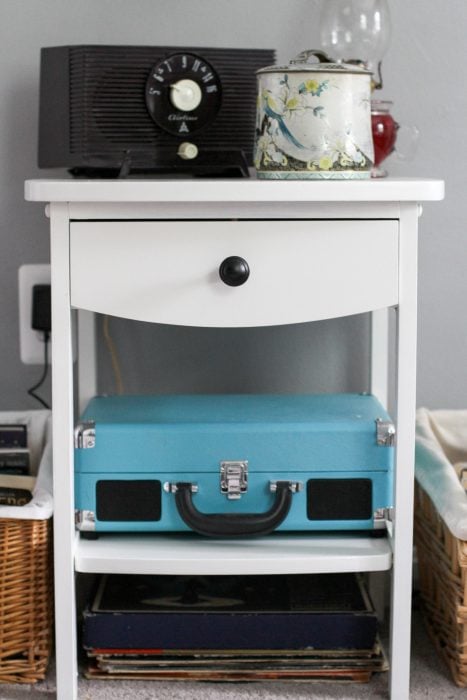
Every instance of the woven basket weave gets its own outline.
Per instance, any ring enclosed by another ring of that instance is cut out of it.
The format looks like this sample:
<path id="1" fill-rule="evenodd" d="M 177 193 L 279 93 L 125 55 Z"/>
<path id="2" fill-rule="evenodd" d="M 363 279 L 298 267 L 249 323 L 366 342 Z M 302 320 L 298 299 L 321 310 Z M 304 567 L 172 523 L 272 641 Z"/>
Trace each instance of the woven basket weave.
<path id="1" fill-rule="evenodd" d="M 34 520 L 0 519 L 0 682 L 15 683 L 33 683 L 44 678 L 51 652 L 53 636 L 52 520 Z"/>
<path id="2" fill-rule="evenodd" d="M 416 481 L 415 524 L 415 541 L 419 566 L 420 588 L 424 617 L 429 633 L 439 654 L 448 665 L 455 683 L 461 687 L 467 687 L 467 541 L 456 538 L 450 531 L 433 505 L 432 501 Z"/>

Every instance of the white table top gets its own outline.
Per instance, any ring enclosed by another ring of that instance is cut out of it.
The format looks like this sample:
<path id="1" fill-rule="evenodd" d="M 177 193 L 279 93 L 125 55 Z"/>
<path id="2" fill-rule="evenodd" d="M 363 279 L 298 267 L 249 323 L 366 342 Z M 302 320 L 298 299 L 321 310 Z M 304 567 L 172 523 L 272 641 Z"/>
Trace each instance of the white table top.
<path id="1" fill-rule="evenodd" d="M 27 201 L 48 202 L 184 202 L 322 202 L 409 202 L 438 201 L 444 199 L 444 181 L 436 179 L 400 178 L 388 178 L 361 180 L 275 180 L 239 179 L 133 179 L 65 179 L 38 179 L 25 181 L 25 197 Z"/>

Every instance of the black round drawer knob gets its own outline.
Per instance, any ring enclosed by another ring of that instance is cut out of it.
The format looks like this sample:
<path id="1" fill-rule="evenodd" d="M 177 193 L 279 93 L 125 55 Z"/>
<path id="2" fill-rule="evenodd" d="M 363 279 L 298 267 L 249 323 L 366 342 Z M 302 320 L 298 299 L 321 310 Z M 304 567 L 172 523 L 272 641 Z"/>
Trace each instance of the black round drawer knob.
<path id="1" fill-rule="evenodd" d="M 238 256 L 230 256 L 222 262 L 219 268 L 219 276 L 224 283 L 230 286 L 239 286 L 245 283 L 249 277 L 250 271 L 248 263 L 242 258 Z"/>

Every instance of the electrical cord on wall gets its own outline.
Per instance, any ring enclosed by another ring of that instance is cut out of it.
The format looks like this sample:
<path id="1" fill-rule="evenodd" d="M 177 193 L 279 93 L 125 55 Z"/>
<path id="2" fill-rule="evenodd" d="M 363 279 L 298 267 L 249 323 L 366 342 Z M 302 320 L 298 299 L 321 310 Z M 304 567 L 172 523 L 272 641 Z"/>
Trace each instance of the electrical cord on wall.
<path id="1" fill-rule="evenodd" d="M 124 388 L 118 355 L 115 344 L 110 333 L 109 323 L 110 321 L 108 314 L 103 317 L 103 336 L 110 356 L 116 387 L 117 394 L 122 395 L 124 392 Z"/>
<path id="2" fill-rule="evenodd" d="M 45 381 L 48 374 L 49 364 L 48 360 L 48 356 L 50 337 L 50 333 L 46 331 L 43 332 L 44 350 L 44 366 L 42 375 L 38 382 L 34 386 L 27 390 L 28 394 L 35 399 L 45 408 L 50 409 L 50 405 L 43 399 L 34 392 L 41 387 Z"/>

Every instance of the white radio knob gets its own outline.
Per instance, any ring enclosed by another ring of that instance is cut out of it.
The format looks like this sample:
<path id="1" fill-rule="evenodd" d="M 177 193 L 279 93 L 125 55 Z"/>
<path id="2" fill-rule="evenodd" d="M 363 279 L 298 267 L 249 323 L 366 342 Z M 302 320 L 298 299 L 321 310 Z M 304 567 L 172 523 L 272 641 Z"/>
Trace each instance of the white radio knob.
<path id="1" fill-rule="evenodd" d="M 173 106 L 182 111 L 193 111 L 200 105 L 202 98 L 202 92 L 197 82 L 190 79 L 181 79 L 170 86 L 170 99 Z"/>
<path id="2" fill-rule="evenodd" d="M 196 158 L 198 154 L 198 147 L 194 143 L 188 142 L 182 142 L 179 147 L 177 152 L 178 156 L 185 160 L 190 160 Z"/>

